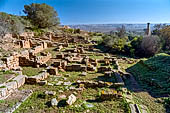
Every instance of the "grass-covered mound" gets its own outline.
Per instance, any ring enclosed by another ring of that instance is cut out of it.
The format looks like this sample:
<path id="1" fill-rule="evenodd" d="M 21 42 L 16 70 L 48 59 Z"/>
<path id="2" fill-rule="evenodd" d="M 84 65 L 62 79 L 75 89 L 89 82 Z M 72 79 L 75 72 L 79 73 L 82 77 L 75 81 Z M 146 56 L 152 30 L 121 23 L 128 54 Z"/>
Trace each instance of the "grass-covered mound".
<path id="1" fill-rule="evenodd" d="M 153 57 L 146 60 L 142 60 L 133 66 L 127 69 L 127 70 L 133 74 L 140 85 L 145 89 L 150 90 L 148 91 L 152 93 L 150 94 L 154 94 L 154 96 L 164 96 L 170 94 L 170 55 L 161 53 L 161 54 L 156 55 Z"/>

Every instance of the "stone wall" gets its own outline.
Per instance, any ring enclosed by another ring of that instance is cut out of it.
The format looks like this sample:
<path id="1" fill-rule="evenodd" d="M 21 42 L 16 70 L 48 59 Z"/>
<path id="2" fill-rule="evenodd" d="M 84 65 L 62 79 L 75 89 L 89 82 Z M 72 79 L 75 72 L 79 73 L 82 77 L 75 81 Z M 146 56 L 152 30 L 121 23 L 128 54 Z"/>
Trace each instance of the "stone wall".
<path id="1" fill-rule="evenodd" d="M 80 65 L 82 64 L 75 64 L 71 65 L 67 65 L 66 67 L 66 71 L 86 71 L 87 69 L 87 67 L 85 66 Z"/>
<path id="2" fill-rule="evenodd" d="M 46 42 L 42 42 L 39 46 L 34 47 L 30 52 L 32 52 L 33 56 L 34 55 L 41 52 L 45 49 L 47 48 L 47 43 Z"/>
<path id="3" fill-rule="evenodd" d="M 34 35 L 34 33 L 32 32 L 23 32 L 22 35 L 21 33 L 19 37 L 22 39 L 29 39 L 27 38 L 31 39 Z"/>
<path id="4" fill-rule="evenodd" d="M 23 48 L 30 48 L 31 46 L 31 41 L 29 40 L 21 40 L 19 43 L 20 47 Z"/>
<path id="5" fill-rule="evenodd" d="M 29 84 L 35 84 L 39 82 L 40 81 L 45 80 L 48 76 L 49 74 L 47 72 L 43 72 L 38 75 L 34 76 L 26 77 L 26 83 Z"/>
<path id="6" fill-rule="evenodd" d="M 8 82 L 2 85 L 3 86 L 0 86 L 4 88 L 0 88 L 0 100 L 3 99 L 7 98 L 10 94 L 23 85 L 24 85 L 26 76 L 24 75 L 20 75 L 16 77 L 10 82 Z"/>
<path id="7" fill-rule="evenodd" d="M 11 69 L 9 70 L 13 69 L 17 69 L 19 66 L 19 58 L 20 54 L 16 52 L 15 52 L 10 56 L 2 59 L 2 60 L 6 66 L 6 68 Z"/>
<path id="8" fill-rule="evenodd" d="M 35 62 L 38 64 L 44 64 L 52 58 L 52 55 L 49 53 L 48 53 L 43 56 L 39 56 L 37 57 Z"/>

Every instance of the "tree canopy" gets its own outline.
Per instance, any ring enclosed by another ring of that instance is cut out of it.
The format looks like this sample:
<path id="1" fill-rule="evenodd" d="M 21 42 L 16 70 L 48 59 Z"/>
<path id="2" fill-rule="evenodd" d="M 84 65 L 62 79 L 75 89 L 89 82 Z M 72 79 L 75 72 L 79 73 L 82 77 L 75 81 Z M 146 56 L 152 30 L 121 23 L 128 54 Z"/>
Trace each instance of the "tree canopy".
<path id="1" fill-rule="evenodd" d="M 14 15 L 10 15 L 6 13 L 2 12 L 0 12 L 0 35 L 3 36 L 7 33 L 16 33 L 14 34 L 22 33 L 24 29 L 24 27 L 20 20 L 20 17 Z"/>
<path id="2" fill-rule="evenodd" d="M 30 19 L 33 24 L 39 28 L 45 28 L 54 26 L 60 24 L 57 11 L 54 10 L 54 8 L 44 3 L 42 4 L 37 4 L 33 3 L 29 5 L 25 5 L 24 7 L 24 10 L 23 10 L 26 15 L 27 15 L 28 19 Z"/>

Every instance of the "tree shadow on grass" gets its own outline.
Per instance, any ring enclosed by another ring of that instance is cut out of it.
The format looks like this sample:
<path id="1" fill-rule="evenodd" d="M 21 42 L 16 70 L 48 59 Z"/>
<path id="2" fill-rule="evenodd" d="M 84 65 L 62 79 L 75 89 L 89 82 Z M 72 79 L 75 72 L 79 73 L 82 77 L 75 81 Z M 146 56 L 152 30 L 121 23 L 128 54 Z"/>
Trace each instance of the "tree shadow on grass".
<path id="1" fill-rule="evenodd" d="M 127 77 L 127 78 L 125 81 L 125 83 L 128 89 L 133 92 L 148 92 L 150 96 L 154 97 L 155 98 L 159 98 L 166 97 L 170 98 L 170 88 L 169 90 L 170 82 L 170 56 L 166 55 L 164 55 L 160 54 L 148 59 L 149 60 L 142 60 L 136 64 L 128 68 L 126 71 L 131 73 L 134 79 L 135 80 L 130 80 L 132 79 Z M 170 107 L 163 103 L 166 109 L 166 113 L 170 113 Z M 140 88 L 135 88 L 134 82 L 138 83 L 136 84 L 138 85 L 139 83 Z M 136 89 L 140 89 L 141 90 L 136 90 Z"/>

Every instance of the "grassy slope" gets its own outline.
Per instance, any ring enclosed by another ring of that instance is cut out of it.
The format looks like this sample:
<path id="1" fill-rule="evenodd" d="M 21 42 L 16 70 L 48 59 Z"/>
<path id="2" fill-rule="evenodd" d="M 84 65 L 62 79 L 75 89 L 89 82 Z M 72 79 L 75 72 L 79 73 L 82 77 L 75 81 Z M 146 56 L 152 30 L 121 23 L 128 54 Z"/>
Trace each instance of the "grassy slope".
<path id="1" fill-rule="evenodd" d="M 143 61 L 141 61 L 135 65 L 129 68 L 128 71 L 130 71 L 135 77 L 139 83 L 142 87 L 143 88 L 148 90 L 152 93 L 150 94 L 154 94 L 154 96 L 163 96 L 165 94 L 170 94 L 170 56 L 166 54 L 159 54 L 147 60 Z"/>

